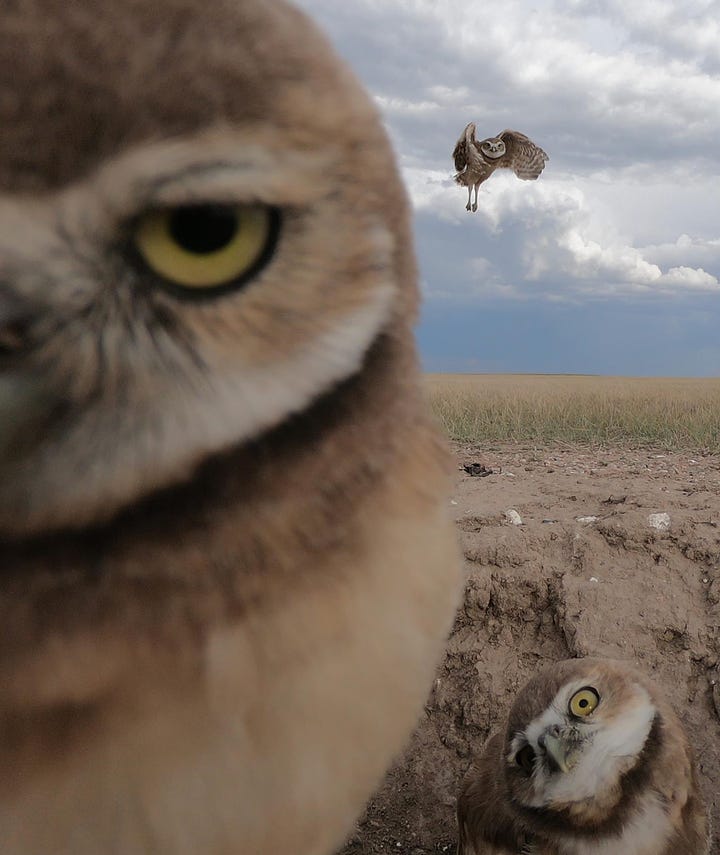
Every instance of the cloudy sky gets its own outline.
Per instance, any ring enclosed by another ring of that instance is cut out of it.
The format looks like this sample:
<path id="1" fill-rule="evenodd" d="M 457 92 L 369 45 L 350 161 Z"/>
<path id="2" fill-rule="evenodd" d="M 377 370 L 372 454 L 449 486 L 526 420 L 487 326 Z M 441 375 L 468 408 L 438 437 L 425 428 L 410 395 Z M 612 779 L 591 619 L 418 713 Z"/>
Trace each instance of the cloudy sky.
<path id="1" fill-rule="evenodd" d="M 558 372 L 642 375 L 720 375 L 720 0 L 505 0 L 495 5 L 486 0 L 299 0 L 326 31 L 372 93 L 385 117 L 413 202 L 425 305 L 418 333 L 424 362 L 428 370 Z M 477 214 L 465 212 L 466 190 L 453 184 L 450 154 L 461 129 L 473 119 L 482 138 L 509 127 L 525 132 L 548 152 L 550 160 L 538 182 L 524 182 L 503 170 L 481 186 Z"/>

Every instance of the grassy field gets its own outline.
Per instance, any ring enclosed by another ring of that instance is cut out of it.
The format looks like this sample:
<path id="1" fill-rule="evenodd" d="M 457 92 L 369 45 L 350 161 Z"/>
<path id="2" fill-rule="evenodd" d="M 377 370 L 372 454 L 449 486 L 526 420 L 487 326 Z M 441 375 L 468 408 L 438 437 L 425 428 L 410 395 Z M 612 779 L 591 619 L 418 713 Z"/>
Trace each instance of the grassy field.
<path id="1" fill-rule="evenodd" d="M 720 378 L 634 378 L 569 375 L 516 375 L 428 374 L 426 380 L 431 405 L 451 438 L 461 441 L 489 441 L 508 440 L 580 442 L 598 444 L 651 444 L 671 448 L 720 451 Z"/>

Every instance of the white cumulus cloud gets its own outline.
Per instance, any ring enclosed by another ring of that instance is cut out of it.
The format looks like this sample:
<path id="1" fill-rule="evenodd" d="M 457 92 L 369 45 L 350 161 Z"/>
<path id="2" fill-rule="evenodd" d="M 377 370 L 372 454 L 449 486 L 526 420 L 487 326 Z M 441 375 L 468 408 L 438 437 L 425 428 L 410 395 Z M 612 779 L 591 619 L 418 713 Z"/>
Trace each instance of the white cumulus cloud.
<path id="1" fill-rule="evenodd" d="M 484 0 L 335 0 L 303 0 L 302 4 L 323 23 L 373 93 L 385 117 L 418 217 L 416 233 L 419 244 L 436 246 L 431 269 L 422 271 L 429 292 L 476 299 L 480 294 L 515 298 L 532 296 L 552 300 L 685 298 L 718 292 L 720 272 L 720 7 L 718 0 L 635 0 L 505 0 L 501 14 L 491 14 Z M 465 212 L 466 190 L 453 184 L 450 151 L 468 120 L 477 121 L 482 136 L 513 126 L 535 138 L 550 155 L 550 162 L 538 182 L 521 182 L 510 174 L 496 173 L 481 189 L 477 215 Z M 443 225 L 444 250 L 433 237 L 438 223 Z"/>

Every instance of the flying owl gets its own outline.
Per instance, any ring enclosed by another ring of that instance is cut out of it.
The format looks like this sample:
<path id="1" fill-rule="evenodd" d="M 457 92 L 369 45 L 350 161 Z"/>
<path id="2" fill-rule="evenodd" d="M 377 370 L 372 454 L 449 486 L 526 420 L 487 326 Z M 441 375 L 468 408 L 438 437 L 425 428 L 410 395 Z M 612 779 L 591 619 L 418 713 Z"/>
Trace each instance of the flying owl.
<path id="1" fill-rule="evenodd" d="M 480 142 L 476 141 L 476 124 L 471 122 L 466 127 L 457 142 L 452 155 L 456 171 L 455 182 L 468 188 L 468 201 L 465 210 L 477 212 L 477 196 L 479 187 L 497 168 L 508 168 L 513 170 L 518 177 L 524 180 L 536 180 L 543 170 L 548 157 L 545 152 L 524 134 L 513 130 L 505 130 L 496 136 L 485 139 Z M 474 201 L 471 207 L 471 195 L 474 187 L 475 193 Z"/>
<path id="2" fill-rule="evenodd" d="M 610 855 L 703 855 L 709 852 L 708 822 L 689 745 L 680 722 L 655 685 L 624 663 L 610 660 L 567 660 L 543 670 L 521 690 L 510 711 L 505 733 L 493 735 L 463 781 L 457 808 L 459 834 L 458 855 Z"/>
<path id="3" fill-rule="evenodd" d="M 303 14 L 280 0 L 93 0 L 13 0 L 0 6 L 0 845 L 2 855 L 245 855 L 327 853 L 339 844 L 416 721 L 457 602 L 460 562 L 447 499 L 452 478 L 449 456 L 425 407 L 412 335 L 418 299 L 408 206 L 388 140 L 374 104 Z"/>

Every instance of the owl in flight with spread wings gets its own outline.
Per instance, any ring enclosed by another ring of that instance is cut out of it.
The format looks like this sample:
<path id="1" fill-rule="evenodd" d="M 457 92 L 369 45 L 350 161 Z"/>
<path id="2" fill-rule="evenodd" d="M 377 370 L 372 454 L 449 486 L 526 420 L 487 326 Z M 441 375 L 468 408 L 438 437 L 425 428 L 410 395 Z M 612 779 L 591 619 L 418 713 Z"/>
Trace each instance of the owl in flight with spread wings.
<path id="1" fill-rule="evenodd" d="M 466 210 L 475 212 L 477 208 L 477 197 L 479 185 L 488 179 L 497 168 L 510 168 L 522 180 L 536 180 L 543 170 L 548 157 L 545 151 L 522 133 L 512 130 L 504 130 L 496 136 L 487 138 L 479 142 L 476 139 L 476 125 L 472 121 L 466 127 L 457 142 L 452 155 L 457 173 L 454 178 L 457 183 L 468 188 L 468 199 Z M 474 201 L 471 206 L 471 198 L 473 187 L 475 191 Z"/>

